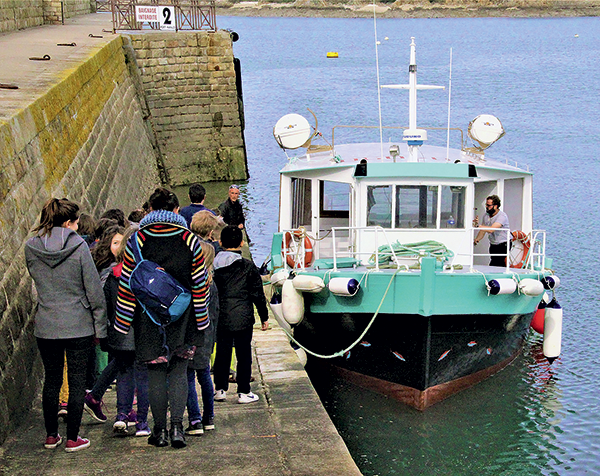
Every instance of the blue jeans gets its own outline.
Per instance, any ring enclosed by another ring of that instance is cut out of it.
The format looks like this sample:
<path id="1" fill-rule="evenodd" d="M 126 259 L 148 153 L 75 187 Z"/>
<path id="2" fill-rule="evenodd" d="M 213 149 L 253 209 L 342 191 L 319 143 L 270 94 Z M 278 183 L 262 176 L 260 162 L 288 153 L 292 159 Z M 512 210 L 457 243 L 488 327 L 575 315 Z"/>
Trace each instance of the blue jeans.
<path id="1" fill-rule="evenodd" d="M 149 408 L 149 397 L 148 370 L 146 365 L 141 363 L 135 362 L 135 352 L 121 352 L 114 355 L 118 370 L 117 377 L 117 412 L 127 415 L 132 409 L 136 388 L 137 390 L 137 422 L 146 422 Z"/>
<path id="2" fill-rule="evenodd" d="M 187 405 L 188 415 L 190 423 L 202 420 L 202 414 L 199 405 L 195 382 L 195 376 L 197 375 L 201 390 L 204 414 L 204 420 L 214 417 L 214 389 L 210 374 L 210 364 L 205 369 L 199 370 L 187 369 L 188 385 L 188 394 Z"/>

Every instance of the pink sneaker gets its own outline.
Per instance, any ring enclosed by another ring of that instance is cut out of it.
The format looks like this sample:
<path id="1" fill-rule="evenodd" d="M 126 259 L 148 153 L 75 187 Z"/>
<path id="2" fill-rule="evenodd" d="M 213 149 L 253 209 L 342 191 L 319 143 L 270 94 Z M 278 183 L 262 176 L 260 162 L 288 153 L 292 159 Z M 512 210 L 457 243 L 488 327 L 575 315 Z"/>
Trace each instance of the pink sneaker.
<path id="1" fill-rule="evenodd" d="M 66 446 L 65 447 L 65 451 L 68 452 L 75 452 L 89 447 L 90 445 L 90 441 L 85 438 L 78 437 L 76 441 L 71 440 L 67 440 Z"/>
<path id="2" fill-rule="evenodd" d="M 47 449 L 51 449 L 55 448 L 61 444 L 63 440 L 61 436 L 57 433 L 56 436 L 47 436 L 44 446 Z"/>

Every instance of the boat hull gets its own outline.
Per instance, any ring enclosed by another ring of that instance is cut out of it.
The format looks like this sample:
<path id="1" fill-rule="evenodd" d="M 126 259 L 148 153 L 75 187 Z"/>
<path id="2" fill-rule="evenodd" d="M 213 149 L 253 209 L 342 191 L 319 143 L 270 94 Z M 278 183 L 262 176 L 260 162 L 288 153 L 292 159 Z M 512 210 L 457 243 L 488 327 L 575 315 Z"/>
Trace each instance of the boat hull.
<path id="1" fill-rule="evenodd" d="M 520 352 L 527 334 L 533 313 L 520 314 L 437 315 L 429 316 L 380 314 L 361 341 L 342 357 L 327 360 L 339 369 L 340 373 L 353 382 L 393 397 L 418 409 L 423 410 L 455 393 L 479 382 L 508 365 Z M 307 349 L 325 356 L 347 348 L 359 338 L 374 316 L 365 314 L 328 314 L 307 312 L 304 319 L 295 329 L 294 336 Z"/>

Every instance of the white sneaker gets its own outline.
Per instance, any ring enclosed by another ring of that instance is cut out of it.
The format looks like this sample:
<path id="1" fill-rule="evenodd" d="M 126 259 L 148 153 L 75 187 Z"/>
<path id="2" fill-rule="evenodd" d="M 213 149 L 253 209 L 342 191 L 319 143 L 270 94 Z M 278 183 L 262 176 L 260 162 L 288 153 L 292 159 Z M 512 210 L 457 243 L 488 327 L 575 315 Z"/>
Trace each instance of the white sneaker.
<path id="1" fill-rule="evenodd" d="M 214 400 L 217 401 L 225 401 L 226 399 L 226 392 L 223 390 L 217 390 L 215 391 Z"/>
<path id="2" fill-rule="evenodd" d="M 251 403 L 255 402 L 259 400 L 259 397 L 251 392 L 246 394 L 240 393 L 238 395 L 238 403 L 241 404 Z"/>

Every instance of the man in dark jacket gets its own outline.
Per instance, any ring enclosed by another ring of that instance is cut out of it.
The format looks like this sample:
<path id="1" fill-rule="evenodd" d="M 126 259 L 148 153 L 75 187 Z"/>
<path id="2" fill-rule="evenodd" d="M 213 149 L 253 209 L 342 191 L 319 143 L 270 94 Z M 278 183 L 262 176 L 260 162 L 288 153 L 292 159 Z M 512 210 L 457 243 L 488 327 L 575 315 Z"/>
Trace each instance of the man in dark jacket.
<path id="1" fill-rule="evenodd" d="M 268 329 L 268 314 L 262 282 L 258 269 L 252 261 L 242 258 L 241 249 L 243 242 L 242 230 L 235 226 L 228 226 L 222 231 L 220 243 L 224 250 L 217 254 L 214 261 L 214 281 L 218 289 L 220 309 L 217 332 L 217 352 L 214 365 L 215 401 L 225 401 L 228 388 L 229 371 L 233 346 L 235 346 L 237 361 L 237 377 L 238 403 L 251 403 L 258 400 L 258 396 L 252 393 L 250 386 L 252 355 L 251 346 L 254 322 L 254 306 L 256 306 L 261 322 L 263 331 Z"/>
<path id="2" fill-rule="evenodd" d="M 228 225 L 236 226 L 241 229 L 245 229 L 245 219 L 242 205 L 239 201 L 239 197 L 240 193 L 238 185 L 231 185 L 229 188 L 229 195 L 227 200 L 220 204 L 218 208 L 223 219 Z"/>

